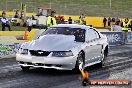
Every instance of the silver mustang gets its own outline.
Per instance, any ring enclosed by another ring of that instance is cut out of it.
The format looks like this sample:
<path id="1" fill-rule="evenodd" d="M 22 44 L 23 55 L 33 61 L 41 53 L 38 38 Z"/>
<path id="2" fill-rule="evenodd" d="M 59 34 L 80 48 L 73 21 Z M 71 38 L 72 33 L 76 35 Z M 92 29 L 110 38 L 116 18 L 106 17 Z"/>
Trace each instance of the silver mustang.
<path id="1" fill-rule="evenodd" d="M 84 67 L 93 65 L 98 63 L 102 64 L 100 65 L 101 67 L 104 63 L 104 60 L 105 58 L 108 54 L 108 44 L 107 37 L 103 35 L 95 29 L 95 28 L 83 25 L 71 24 L 61 24 L 52 27 L 43 32 L 39 38 L 30 42 L 26 42 L 22 44 L 20 48 L 18 53 L 16 55 L 16 59 L 23 70 L 29 70 L 30 67 L 52 68 L 62 70 L 70 70 L 75 69 L 76 71 L 79 70 L 79 67 L 81 63 Z"/>

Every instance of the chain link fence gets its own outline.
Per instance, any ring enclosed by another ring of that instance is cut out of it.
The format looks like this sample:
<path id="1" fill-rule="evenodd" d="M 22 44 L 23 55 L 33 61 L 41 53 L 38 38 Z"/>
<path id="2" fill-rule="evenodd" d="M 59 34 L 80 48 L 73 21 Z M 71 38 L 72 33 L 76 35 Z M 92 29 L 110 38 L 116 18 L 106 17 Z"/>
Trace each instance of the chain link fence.
<path id="1" fill-rule="evenodd" d="M 59 14 L 75 15 L 77 15 L 84 14 L 90 16 L 105 16 L 109 17 L 107 16 L 114 17 L 130 17 L 131 19 L 132 9 L 132 0 L 101 0 L 103 1 L 99 0 L 40 0 L 36 1 L 36 0 L 35 1 L 31 0 L 2 0 L 0 3 L 0 9 L 2 10 L 13 11 L 13 9 L 20 9 L 21 7 L 21 3 L 23 3 L 27 5 L 27 12 L 33 12 L 37 11 L 37 9 L 38 7 L 47 8 L 51 7 L 52 9 L 57 10 L 55 11 Z M 76 2 L 79 1 L 81 2 Z"/>

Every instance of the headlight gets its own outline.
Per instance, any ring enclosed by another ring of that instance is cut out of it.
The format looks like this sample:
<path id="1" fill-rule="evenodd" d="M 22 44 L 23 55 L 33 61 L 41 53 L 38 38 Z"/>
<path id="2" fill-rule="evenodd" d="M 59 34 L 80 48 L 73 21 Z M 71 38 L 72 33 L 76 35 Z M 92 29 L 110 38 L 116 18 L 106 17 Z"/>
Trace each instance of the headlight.
<path id="1" fill-rule="evenodd" d="M 28 54 L 28 49 L 21 49 L 23 48 L 19 49 L 19 53 L 22 54 Z"/>
<path id="2" fill-rule="evenodd" d="M 53 52 L 52 56 L 59 57 L 64 57 L 73 56 L 73 55 L 72 51 L 55 51 L 57 52 Z"/>

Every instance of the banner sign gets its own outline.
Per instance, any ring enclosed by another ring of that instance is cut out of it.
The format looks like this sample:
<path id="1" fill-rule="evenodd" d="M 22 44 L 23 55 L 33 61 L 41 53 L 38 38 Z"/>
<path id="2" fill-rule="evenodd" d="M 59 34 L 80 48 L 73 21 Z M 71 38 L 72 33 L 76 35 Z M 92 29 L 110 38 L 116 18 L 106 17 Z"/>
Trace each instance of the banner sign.
<path id="1" fill-rule="evenodd" d="M 0 43 L 0 57 L 10 55 L 15 55 L 17 53 L 20 46 L 20 43 Z"/>
<path id="2" fill-rule="evenodd" d="M 128 43 L 132 43 L 132 32 L 128 32 L 128 34 L 127 39 Z"/>
<path id="3" fill-rule="evenodd" d="M 107 36 L 109 43 L 109 45 L 120 45 L 121 43 L 122 36 L 122 32 L 100 32 L 103 34 Z"/>

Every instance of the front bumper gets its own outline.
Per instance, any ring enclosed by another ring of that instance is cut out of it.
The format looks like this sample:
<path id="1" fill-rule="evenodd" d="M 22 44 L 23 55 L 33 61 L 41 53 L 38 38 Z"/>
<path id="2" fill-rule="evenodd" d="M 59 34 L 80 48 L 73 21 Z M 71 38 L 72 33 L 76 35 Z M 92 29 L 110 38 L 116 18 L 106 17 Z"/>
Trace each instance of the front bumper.
<path id="1" fill-rule="evenodd" d="M 45 57 L 39 56 L 33 56 L 20 54 L 16 54 L 16 59 L 19 63 L 20 66 L 24 66 L 27 67 L 25 66 L 40 68 L 50 68 L 62 70 L 71 70 L 75 68 L 75 66 L 77 58 L 76 56 L 64 57 L 55 57 L 49 56 Z"/>

